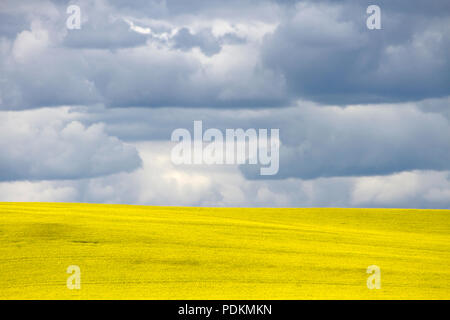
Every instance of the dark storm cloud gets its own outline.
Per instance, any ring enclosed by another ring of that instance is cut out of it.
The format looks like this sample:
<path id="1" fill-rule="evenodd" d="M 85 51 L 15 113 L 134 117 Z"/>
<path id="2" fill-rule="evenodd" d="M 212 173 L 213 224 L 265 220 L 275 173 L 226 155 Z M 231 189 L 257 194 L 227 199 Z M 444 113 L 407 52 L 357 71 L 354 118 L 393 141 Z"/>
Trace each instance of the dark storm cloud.
<path id="1" fill-rule="evenodd" d="M 321 177 L 367 176 L 386 175 L 404 171 L 419 170 L 450 170 L 450 125 L 447 119 L 436 113 L 422 113 L 414 106 L 360 106 L 342 109 L 337 107 L 304 107 L 290 114 L 288 118 L 274 119 L 268 127 L 280 127 L 280 137 L 282 144 L 280 148 L 280 169 L 277 175 L 263 177 L 259 175 L 259 169 L 254 166 L 241 166 L 242 173 L 249 179 L 280 179 L 294 177 L 305 179 L 315 179 Z"/>
<path id="2" fill-rule="evenodd" d="M 447 55 L 450 50 L 450 34 L 447 29 L 450 22 L 450 7 L 448 1 L 437 1 L 428 6 L 415 1 L 397 3 L 393 1 L 376 3 L 381 7 L 381 30 L 367 30 L 365 7 L 361 2 L 351 1 L 333 2 L 322 1 L 313 3 L 302 3 L 296 6 L 291 16 L 282 21 L 276 31 L 266 39 L 263 50 L 263 55 L 266 65 L 281 72 L 286 78 L 291 95 L 329 104 L 373 103 L 395 101 L 412 101 L 435 97 L 442 97 L 450 94 L 450 62 Z"/>
<path id="3" fill-rule="evenodd" d="M 180 107 L 215 107 L 226 108 L 275 106 L 286 104 L 283 79 L 275 73 L 260 66 L 257 56 L 229 57 L 212 69 L 192 53 L 192 48 L 199 48 L 205 56 L 212 56 L 221 52 L 224 45 L 246 48 L 243 37 L 228 32 L 220 36 L 214 35 L 208 27 L 193 31 L 187 27 L 148 27 L 144 24 L 140 29 L 134 28 L 120 10 L 108 2 L 76 1 L 82 8 L 82 26 L 80 30 L 67 30 L 65 26 L 66 9 L 62 2 L 46 3 L 47 9 L 40 9 L 37 3 L 32 8 L 16 6 L 13 2 L 8 2 L 8 7 L 14 8 L 0 13 L 32 12 L 27 16 L 27 27 L 11 38 L 12 31 L 3 35 L 0 50 L 1 59 L 0 110 L 18 110 L 48 106 L 102 103 L 111 107 L 126 107 L 130 106 L 149 107 L 175 106 Z M 216 72 L 219 67 L 225 71 Z M 160 20 L 159 25 L 167 22 Z"/>
<path id="4" fill-rule="evenodd" d="M 65 104 L 103 103 L 108 106 L 237 108 L 274 107 L 285 106 L 296 99 L 306 99 L 326 104 L 344 104 L 413 101 L 450 95 L 450 65 L 448 57 L 450 50 L 450 13 L 448 1 L 436 1 L 428 5 L 413 1 L 380 1 L 382 30 L 367 30 L 366 25 L 366 2 L 348 1 L 303 1 L 299 2 L 265 1 L 224 2 L 220 1 L 155 1 L 135 2 L 113 1 L 98 2 L 85 0 L 70 2 L 82 6 L 82 30 L 65 30 L 66 3 L 61 1 L 46 2 L 42 5 L 36 2 L 7 2 L 1 6 L 3 47 L 1 53 L 0 108 L 13 110 Z M 195 31 L 183 24 L 212 19 L 230 19 L 230 12 L 236 12 L 233 23 L 246 23 L 245 16 L 253 21 L 279 23 L 274 32 L 267 35 L 261 47 L 247 44 L 233 32 L 224 36 L 214 35 L 210 29 L 203 27 Z M 222 62 L 220 67 L 227 72 L 206 72 L 208 64 L 192 55 L 192 48 L 199 48 L 207 58 L 222 54 L 225 44 L 254 50 L 245 63 L 233 69 L 234 59 L 242 59 L 239 54 Z M 169 24 L 176 20 L 179 28 L 165 26 L 165 37 L 153 33 L 157 28 L 142 23 L 143 32 L 133 31 L 126 20 L 139 13 L 141 18 L 156 19 L 161 24 Z M 30 60 L 21 58 L 37 48 Z M 33 30 L 33 23 L 40 25 Z M 23 18 L 15 20 L 22 13 Z"/>
<path id="5" fill-rule="evenodd" d="M 90 118 L 92 122 L 106 122 L 105 131 L 126 141 L 168 140 L 173 130 L 180 128 L 193 129 L 193 121 L 202 119 L 204 131 L 208 128 L 217 128 L 223 132 L 228 128 L 279 128 L 281 143 L 279 173 L 273 176 L 260 176 L 259 166 L 242 166 L 241 170 L 247 179 L 278 179 L 297 178 L 309 180 L 324 177 L 370 176 L 388 175 L 411 170 L 430 170 L 441 171 L 450 170 L 450 122 L 438 112 L 423 112 L 421 107 L 411 103 L 387 105 L 357 106 L 344 108 L 319 106 L 308 103 L 301 103 L 297 106 L 283 109 L 247 110 L 236 111 L 207 109 L 201 110 L 178 108 L 169 108 L 148 110 L 143 108 L 105 110 L 100 108 Z M 432 101 L 433 105 L 445 104 L 446 100 L 440 101 Z"/>

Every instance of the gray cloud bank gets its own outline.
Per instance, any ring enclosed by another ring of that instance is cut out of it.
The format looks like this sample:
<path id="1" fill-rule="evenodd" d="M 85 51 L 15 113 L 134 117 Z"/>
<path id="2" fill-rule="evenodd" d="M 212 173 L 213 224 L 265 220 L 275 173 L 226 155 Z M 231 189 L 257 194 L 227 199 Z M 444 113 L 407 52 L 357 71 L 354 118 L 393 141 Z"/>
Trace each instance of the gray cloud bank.
<path id="1" fill-rule="evenodd" d="M 82 1 L 73 1 L 80 6 L 83 14 L 81 30 L 66 30 L 65 2 L 5 2 L 0 9 L 3 19 L 0 69 L 3 75 L 0 84 L 0 107 L 4 109 L 22 109 L 52 105 L 101 103 L 114 107 L 209 107 L 213 108 L 286 106 L 299 97 L 326 104 L 356 104 L 410 101 L 449 96 L 450 68 L 448 56 L 450 49 L 450 13 L 448 1 L 437 1 L 422 10 L 419 2 L 382 2 L 382 30 L 367 30 L 365 6 L 355 1 L 330 2 L 324 1 L 277 2 L 273 1 L 247 1 L 237 4 L 210 2 L 157 1 L 125 3 L 121 1 Z M 246 23 L 254 26 L 257 31 L 266 30 L 257 36 L 255 30 L 242 34 L 242 26 Z M 227 30 L 219 23 L 227 18 Z M 236 15 L 231 19 L 229 13 L 232 8 Z"/>
<path id="2" fill-rule="evenodd" d="M 376 1 L 381 9 L 381 30 L 367 30 L 366 23 L 368 1 L 277 1 L 273 0 L 191 1 L 178 0 L 128 1 L 117 0 L 31 1 L 3 0 L 0 6 L 0 199 L 106 202 L 152 204 L 252 206 L 363 206 L 446 208 L 450 207 L 450 99 L 450 4 L 447 0 L 425 1 Z M 194 120 L 203 120 L 204 128 L 279 128 L 281 141 L 280 170 L 276 176 L 262 178 L 254 166 L 175 168 L 168 158 L 170 133 L 177 128 L 191 129 Z M 83 23 L 80 30 L 68 30 L 66 9 L 69 4 L 80 5 Z"/>
<path id="3" fill-rule="evenodd" d="M 410 1 L 392 5 L 393 1 L 380 3 L 381 11 L 382 30 L 367 30 L 365 23 L 365 6 L 353 1 L 347 2 L 301 3 L 290 17 L 282 22 L 273 34 L 268 36 L 263 48 L 264 64 L 279 71 L 286 77 L 288 86 L 292 95 L 299 95 L 308 99 L 327 104 L 345 104 L 413 101 L 434 97 L 443 97 L 449 95 L 450 71 L 450 62 L 447 55 L 450 50 L 450 34 L 447 29 L 450 22 L 450 7 L 448 2 L 437 1 L 430 7 L 443 10 L 436 14 L 430 14 L 430 9 L 421 11 L 414 6 L 418 1 Z"/>
<path id="4" fill-rule="evenodd" d="M 336 107 L 300 107 L 295 111 L 290 112 L 284 123 L 277 123 L 285 130 L 281 132 L 282 145 L 280 149 L 280 171 L 273 179 L 293 177 L 304 179 L 313 179 L 321 177 L 384 175 L 413 170 L 450 170 L 450 126 L 448 120 L 438 113 L 423 113 L 413 106 L 395 106 L 356 106 L 343 109 Z M 243 166 L 242 171 L 247 178 L 257 179 L 262 178 L 253 166 Z"/>
<path id="5" fill-rule="evenodd" d="M 450 124 L 441 107 L 447 103 L 447 99 L 425 101 L 420 104 L 411 103 L 372 105 L 356 105 L 344 108 L 333 106 L 322 106 L 306 102 L 301 102 L 289 108 L 256 110 L 219 110 L 211 109 L 201 110 L 180 108 L 150 109 L 108 109 L 100 108 L 88 118 L 91 122 L 101 121 L 107 124 L 105 129 L 108 133 L 126 141 L 166 140 L 174 129 L 185 128 L 192 131 L 194 120 L 203 120 L 204 129 L 217 128 L 224 131 L 228 128 L 279 128 L 281 141 L 280 154 L 280 170 L 276 176 L 259 176 L 259 166 L 242 165 L 241 170 L 247 179 L 284 179 L 288 178 L 315 179 L 321 177 L 334 177 L 387 175 L 409 170 L 450 170 Z"/>

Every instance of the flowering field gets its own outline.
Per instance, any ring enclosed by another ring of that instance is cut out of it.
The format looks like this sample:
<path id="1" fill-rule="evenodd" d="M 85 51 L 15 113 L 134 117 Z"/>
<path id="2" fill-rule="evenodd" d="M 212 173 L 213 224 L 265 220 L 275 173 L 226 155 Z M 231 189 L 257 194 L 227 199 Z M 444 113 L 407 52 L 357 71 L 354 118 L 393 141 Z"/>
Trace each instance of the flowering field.
<path id="1" fill-rule="evenodd" d="M 324 208 L 300 209 L 194 208 L 52 203 L 0 203 L 0 298 L 5 299 L 307 299 L 400 299 L 450 299 L 450 210 L 358 209 L 336 209 Z M 381 289 L 368 289 L 366 268 L 372 265 L 380 267 Z M 80 289 L 69 289 L 67 267 L 77 265 L 80 271 Z"/>

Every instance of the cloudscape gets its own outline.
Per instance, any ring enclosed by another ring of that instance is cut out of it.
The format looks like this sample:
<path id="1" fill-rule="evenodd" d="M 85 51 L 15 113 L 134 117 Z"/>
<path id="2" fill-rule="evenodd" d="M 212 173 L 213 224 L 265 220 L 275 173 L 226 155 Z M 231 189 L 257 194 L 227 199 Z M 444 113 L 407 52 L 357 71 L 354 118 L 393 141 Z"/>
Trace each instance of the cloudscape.
<path id="1" fill-rule="evenodd" d="M 0 4 L 0 193 L 0 201 L 75 202 L 192 206 L 263 207 L 351 207 L 450 208 L 450 2 L 446 0 L 426 1 L 377 1 L 381 14 L 381 28 L 371 30 L 367 25 L 369 1 L 278 1 L 272 0 L 192 1 L 174 0 L 128 1 L 117 0 L 41 1 L 2 0 Z M 250 162 L 177 164 L 172 161 L 173 131 L 183 127 L 194 134 L 194 121 L 202 121 L 203 131 L 225 134 L 227 129 L 255 129 L 259 142 L 264 129 L 279 129 L 279 137 L 270 148 L 279 147 L 279 162 L 276 174 L 260 175 L 260 166 Z M 71 5 L 79 9 L 80 25 L 70 29 Z"/>

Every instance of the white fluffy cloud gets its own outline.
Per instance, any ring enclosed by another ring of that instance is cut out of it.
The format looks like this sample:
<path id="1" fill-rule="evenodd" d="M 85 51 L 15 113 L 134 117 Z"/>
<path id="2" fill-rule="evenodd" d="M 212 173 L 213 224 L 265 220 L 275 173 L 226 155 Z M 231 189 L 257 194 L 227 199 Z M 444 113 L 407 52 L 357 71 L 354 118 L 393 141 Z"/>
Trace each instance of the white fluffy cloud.
<path id="1" fill-rule="evenodd" d="M 351 205 L 361 207 L 369 206 L 372 207 L 397 207 L 420 208 L 450 208 L 450 171 L 442 172 L 412 171 L 414 172 L 404 172 L 388 176 L 365 177 L 358 179 L 354 185 L 351 195 Z"/>
<path id="2" fill-rule="evenodd" d="M 36 181 L 0 182 L 0 201 L 37 201 L 115 203 L 151 205 L 208 206 L 303 207 L 400 207 L 423 208 L 450 208 L 450 172 L 422 171 L 407 172 L 385 176 L 334 178 L 322 178 L 311 180 L 290 179 L 274 181 L 250 181 L 243 178 L 236 166 L 174 166 L 170 160 L 170 151 L 172 143 L 155 141 L 134 144 L 143 160 L 143 167 L 130 173 L 119 173 L 103 177 L 65 181 Z"/>
<path id="3" fill-rule="evenodd" d="M 57 110 L 47 109 L 19 112 L 1 112 L 0 119 L 0 148 L 2 152 L 0 156 L 0 180 L 39 180 L 62 179 L 73 179 L 105 175 L 123 171 L 132 171 L 140 166 L 140 159 L 134 147 L 125 144 L 115 137 L 109 136 L 105 133 L 103 124 L 94 124 L 87 127 L 77 120 L 77 115 L 70 113 L 68 107 Z"/>

